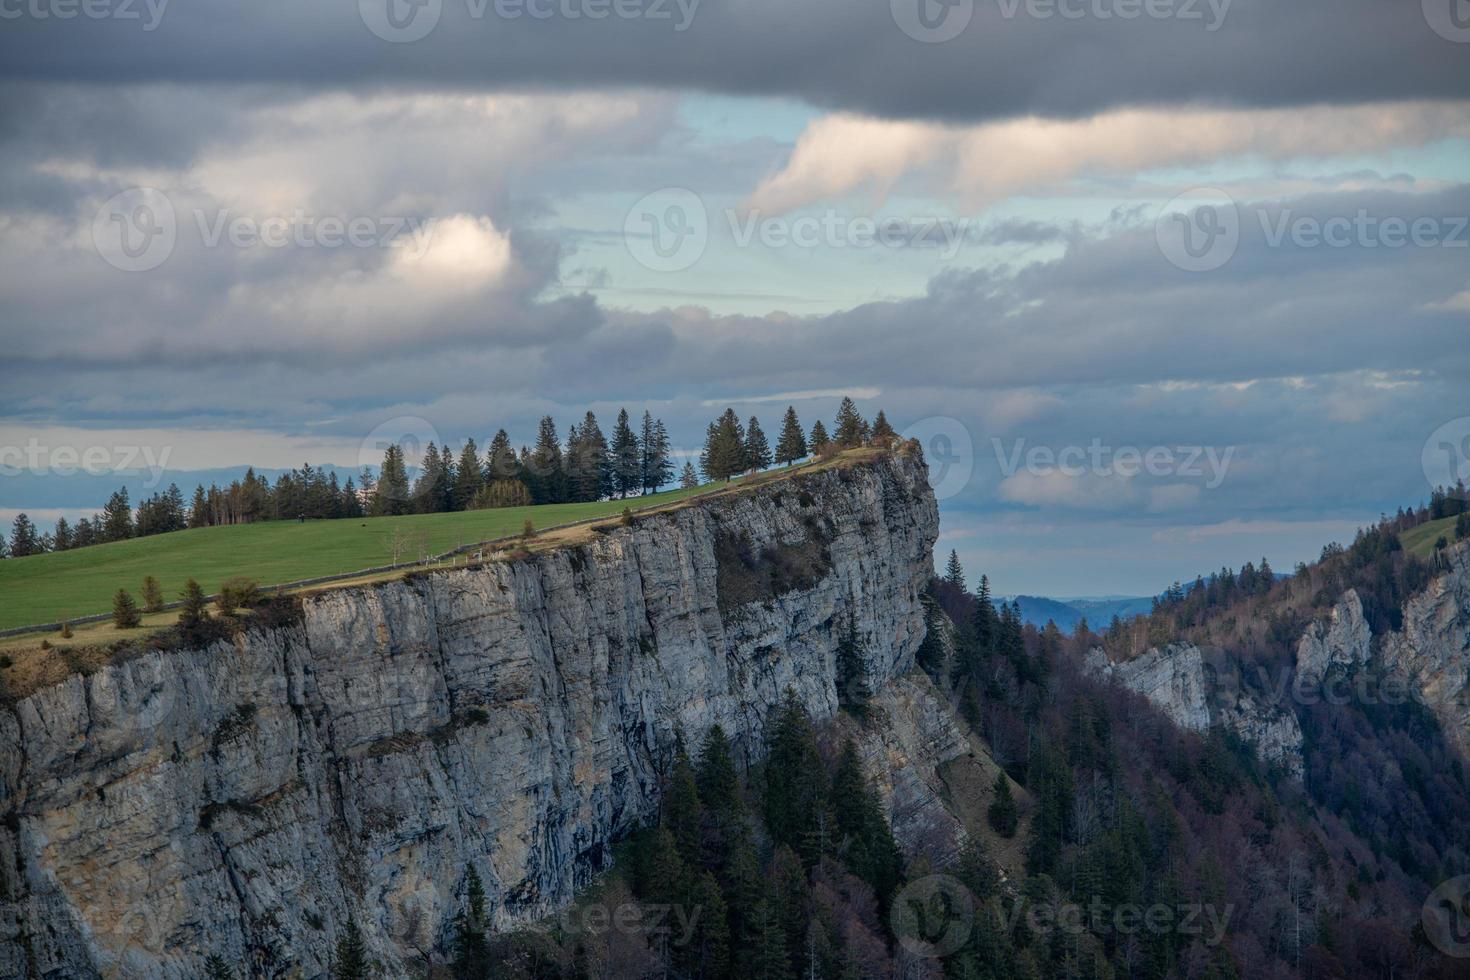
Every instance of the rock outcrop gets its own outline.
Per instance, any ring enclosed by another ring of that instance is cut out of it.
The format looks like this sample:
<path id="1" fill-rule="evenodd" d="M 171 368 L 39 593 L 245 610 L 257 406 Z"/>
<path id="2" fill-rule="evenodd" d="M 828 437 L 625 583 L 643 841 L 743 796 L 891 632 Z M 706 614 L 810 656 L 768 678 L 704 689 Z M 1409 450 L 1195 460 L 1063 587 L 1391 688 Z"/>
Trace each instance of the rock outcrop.
<path id="1" fill-rule="evenodd" d="M 217 954 L 259 976 L 323 976 L 333 941 L 349 917 L 358 922 L 374 955 L 396 976 L 411 945 L 447 944 L 471 865 L 484 881 L 496 927 L 515 925 L 556 909 L 610 861 L 610 844 L 652 814 L 676 738 L 721 723 L 748 760 L 758 752 L 767 713 L 790 688 L 819 719 L 838 705 L 837 642 L 851 629 L 867 685 L 909 721 L 892 737 L 899 748 L 945 733 L 922 704 L 883 692 L 908 669 L 925 630 L 920 593 L 928 581 L 939 518 L 922 460 L 899 456 L 825 470 L 647 517 L 575 545 L 521 559 L 329 592 L 305 600 L 300 624 L 251 632 L 204 649 L 149 652 L 34 693 L 0 713 L 0 972 L 7 976 L 196 978 L 205 955 Z M 925 809 L 912 767 L 895 765 L 886 793 L 896 812 Z"/>
<path id="2" fill-rule="evenodd" d="M 1269 764 L 1279 764 L 1298 778 L 1302 773 L 1302 735 L 1295 714 L 1271 703 L 1265 691 L 1259 696 L 1245 688 L 1237 671 L 1207 662 L 1206 654 L 1193 643 L 1174 643 L 1162 648 L 1152 648 L 1133 660 L 1113 664 L 1101 648 L 1090 651 L 1085 662 L 1086 670 L 1144 696 L 1180 727 L 1201 733 L 1216 725 L 1227 728 L 1255 747 L 1259 756 Z"/>
<path id="3" fill-rule="evenodd" d="M 1371 631 L 1365 618 L 1361 601 L 1356 591 L 1351 588 L 1344 593 L 1325 620 L 1314 621 L 1304 632 L 1298 643 L 1296 654 L 1296 675 L 1300 683 L 1313 684 L 1320 682 L 1332 666 L 1354 667 L 1367 663 L 1371 655 Z"/>
<path id="4" fill-rule="evenodd" d="M 1095 648 L 1089 652 L 1086 662 L 1088 669 L 1098 676 L 1112 680 L 1145 697 L 1181 727 L 1193 731 L 1205 731 L 1212 723 L 1207 701 L 1203 660 L 1200 648 L 1188 643 L 1177 643 L 1161 648 L 1152 648 L 1133 660 L 1116 664 L 1110 661 L 1102 650 Z"/>

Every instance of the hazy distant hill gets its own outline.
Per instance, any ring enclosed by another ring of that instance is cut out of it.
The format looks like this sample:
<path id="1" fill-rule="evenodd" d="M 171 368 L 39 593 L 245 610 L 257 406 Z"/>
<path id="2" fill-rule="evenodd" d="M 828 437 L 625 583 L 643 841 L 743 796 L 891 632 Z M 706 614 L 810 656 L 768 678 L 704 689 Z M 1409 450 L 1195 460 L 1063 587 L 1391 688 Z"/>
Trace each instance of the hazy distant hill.
<path id="1" fill-rule="evenodd" d="M 1094 629 L 1106 626 L 1115 614 L 1124 619 L 1150 611 L 1153 597 L 1106 596 L 1102 597 L 1056 598 L 1023 595 L 996 597 L 1008 601 L 1015 600 L 1020 606 L 1023 622 L 1041 627 L 1050 619 L 1064 632 L 1071 632 L 1084 616 Z"/>

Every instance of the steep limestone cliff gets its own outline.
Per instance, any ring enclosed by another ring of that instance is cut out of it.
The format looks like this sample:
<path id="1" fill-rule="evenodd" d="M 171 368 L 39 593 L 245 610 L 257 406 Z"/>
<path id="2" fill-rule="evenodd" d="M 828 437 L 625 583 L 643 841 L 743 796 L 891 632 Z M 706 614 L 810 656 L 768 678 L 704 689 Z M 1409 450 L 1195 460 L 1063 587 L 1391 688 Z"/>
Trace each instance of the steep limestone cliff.
<path id="1" fill-rule="evenodd" d="M 925 630 L 920 594 L 929 577 L 939 518 L 922 460 L 901 455 L 817 472 L 639 520 L 580 544 L 513 561 L 330 592 L 306 600 L 300 625 L 250 633 L 203 649 L 147 653 L 34 693 L 0 715 L 0 973 L 8 976 L 194 978 L 210 952 L 265 976 L 322 976 L 334 936 L 350 915 L 361 925 L 373 954 L 396 971 L 411 941 L 445 943 L 462 902 L 465 868 L 478 868 L 498 928 L 521 923 L 558 907 L 610 860 L 610 843 L 653 813 L 676 735 L 721 723 L 748 758 L 758 751 L 766 714 L 790 687 L 818 718 L 837 711 L 837 644 L 852 629 L 868 685 L 879 694 L 909 667 Z M 918 795 L 899 765 L 887 797 L 901 808 Z"/>
<path id="2" fill-rule="evenodd" d="M 1302 733 L 1294 708 L 1299 699 L 1338 696 L 1413 697 L 1422 701 L 1434 714 L 1449 737 L 1470 759 L 1470 545 L 1461 543 L 1444 552 L 1445 568 L 1403 606 L 1403 628 L 1374 638 L 1357 592 L 1347 589 L 1327 615 L 1309 624 L 1296 644 L 1295 670 L 1290 677 L 1243 676 L 1239 665 L 1226 655 L 1214 662 L 1193 643 L 1178 643 L 1150 650 L 1133 660 L 1114 664 L 1100 648 L 1089 652 L 1086 669 L 1145 696 L 1179 725 L 1197 732 L 1218 724 L 1236 732 L 1268 762 L 1279 762 L 1298 777 L 1302 772 Z M 1365 666 L 1402 681 L 1402 686 L 1379 682 L 1365 696 L 1348 684 L 1328 691 L 1323 687 L 1333 670 L 1349 674 Z"/>

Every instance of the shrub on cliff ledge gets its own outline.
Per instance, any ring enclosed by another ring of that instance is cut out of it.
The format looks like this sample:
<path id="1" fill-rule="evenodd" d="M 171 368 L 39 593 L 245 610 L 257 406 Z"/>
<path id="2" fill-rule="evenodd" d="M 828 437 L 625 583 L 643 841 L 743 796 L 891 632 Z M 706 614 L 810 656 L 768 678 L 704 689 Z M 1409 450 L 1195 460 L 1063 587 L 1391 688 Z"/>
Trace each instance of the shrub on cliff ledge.
<path id="1" fill-rule="evenodd" d="M 248 609 L 260 604 L 260 584 L 252 579 L 241 576 L 235 576 L 222 583 L 217 600 L 217 604 L 221 612 L 227 615 L 231 614 L 237 609 Z"/>
<path id="2" fill-rule="evenodd" d="M 141 618 L 136 602 L 127 590 L 120 588 L 114 596 L 112 617 L 115 627 L 119 629 L 130 629 L 140 626 Z"/>

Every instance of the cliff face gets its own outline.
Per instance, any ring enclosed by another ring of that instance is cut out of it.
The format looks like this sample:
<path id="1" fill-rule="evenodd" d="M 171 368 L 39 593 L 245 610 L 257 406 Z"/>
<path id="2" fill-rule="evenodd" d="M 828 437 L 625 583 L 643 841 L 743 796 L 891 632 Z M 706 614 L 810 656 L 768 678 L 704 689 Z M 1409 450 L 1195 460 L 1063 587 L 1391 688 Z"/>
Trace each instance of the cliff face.
<path id="1" fill-rule="evenodd" d="M 1374 638 L 1355 590 L 1345 591 L 1328 615 L 1309 624 L 1296 644 L 1295 670 L 1290 677 L 1261 677 L 1252 685 L 1226 656 L 1213 664 L 1195 644 L 1179 643 L 1153 649 L 1128 662 L 1112 664 L 1102 650 L 1092 650 L 1087 659 L 1087 669 L 1145 696 L 1180 726 L 1199 731 L 1218 724 L 1236 732 L 1267 761 L 1280 763 L 1299 777 L 1303 769 L 1301 729 L 1294 708 L 1296 697 L 1322 698 L 1324 680 L 1334 669 L 1350 673 L 1365 665 L 1403 685 L 1380 684 L 1373 688 L 1373 696 L 1418 698 L 1432 711 L 1453 743 L 1470 759 L 1470 546 L 1461 543 L 1446 552 L 1447 568 L 1404 605 L 1403 628 Z"/>
<path id="2" fill-rule="evenodd" d="M 659 781 L 679 731 L 692 738 L 718 721 L 748 756 L 758 750 L 766 714 L 790 687 L 819 719 L 837 709 L 836 646 L 852 629 L 868 685 L 877 692 L 908 669 L 925 630 L 920 594 L 929 577 L 939 518 L 922 461 L 899 457 L 815 473 L 648 518 L 577 545 L 520 560 L 331 592 L 306 600 L 301 625 L 252 633 L 203 649 L 147 654 L 37 692 L 0 715 L 0 975 L 194 978 L 211 952 L 268 976 L 322 976 L 333 940 L 349 915 L 361 925 L 373 954 L 394 970 L 413 946 L 446 942 L 462 900 L 466 867 L 479 870 L 497 928 L 545 915 L 610 861 L 610 843 L 655 812 Z"/>
<path id="3" fill-rule="evenodd" d="M 1405 604 L 1403 629 L 1385 637 L 1380 646 L 1379 656 L 1386 667 L 1409 679 L 1411 686 L 1465 756 L 1470 759 L 1470 543 L 1460 543 L 1445 552 L 1450 568 Z"/>

